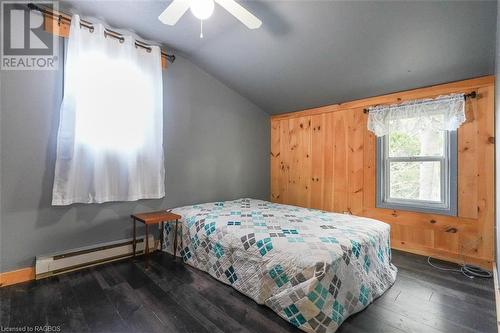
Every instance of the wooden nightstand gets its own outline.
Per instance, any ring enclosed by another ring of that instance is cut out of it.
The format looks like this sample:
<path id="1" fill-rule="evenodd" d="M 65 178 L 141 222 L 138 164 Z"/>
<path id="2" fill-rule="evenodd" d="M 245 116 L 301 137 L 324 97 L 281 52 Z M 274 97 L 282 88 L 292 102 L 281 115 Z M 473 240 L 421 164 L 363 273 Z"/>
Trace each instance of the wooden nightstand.
<path id="1" fill-rule="evenodd" d="M 177 244 L 177 240 L 178 222 L 181 217 L 180 215 L 170 212 L 166 211 L 157 211 L 159 212 L 140 213 L 131 215 L 134 224 L 133 231 L 133 258 L 136 254 L 136 221 L 139 221 L 145 224 L 145 231 L 146 235 L 145 246 L 145 263 L 146 269 L 148 266 L 149 242 L 149 225 L 152 225 L 161 223 L 161 229 L 160 250 L 164 249 L 163 248 L 164 236 L 164 222 L 175 222 L 174 247 L 174 261 L 176 257 Z"/>

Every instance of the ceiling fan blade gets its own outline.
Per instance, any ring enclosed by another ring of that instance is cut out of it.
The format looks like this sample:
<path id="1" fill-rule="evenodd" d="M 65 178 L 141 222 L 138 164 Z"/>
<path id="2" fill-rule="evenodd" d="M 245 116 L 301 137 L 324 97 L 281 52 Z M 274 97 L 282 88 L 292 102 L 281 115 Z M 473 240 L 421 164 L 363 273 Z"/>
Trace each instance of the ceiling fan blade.
<path id="1" fill-rule="evenodd" d="M 215 0 L 215 2 L 222 6 L 225 9 L 250 29 L 256 29 L 260 27 L 263 22 L 257 18 L 234 0 Z"/>
<path id="2" fill-rule="evenodd" d="M 190 0 L 173 0 L 171 4 L 162 12 L 158 18 L 162 23 L 169 25 L 175 25 L 183 14 L 189 9 L 190 5 Z"/>

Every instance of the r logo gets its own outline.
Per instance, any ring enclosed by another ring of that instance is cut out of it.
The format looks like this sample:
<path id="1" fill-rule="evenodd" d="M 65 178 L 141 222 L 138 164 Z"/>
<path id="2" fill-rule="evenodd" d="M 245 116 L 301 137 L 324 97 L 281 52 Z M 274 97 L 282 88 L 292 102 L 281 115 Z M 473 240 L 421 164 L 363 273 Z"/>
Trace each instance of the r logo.
<path id="1" fill-rule="evenodd" d="M 52 55 L 53 43 L 53 36 L 43 31 L 43 25 L 44 21 L 41 13 L 33 11 L 27 8 L 26 4 L 22 3 L 4 3 L 2 8 L 3 34 L 3 45 L 4 55 Z M 52 8 L 52 3 L 50 3 L 50 8 Z"/>
<path id="2" fill-rule="evenodd" d="M 54 63 L 54 57 L 57 53 L 54 35 L 44 31 L 44 18 L 42 13 L 28 8 L 29 1 L 4 1 L 2 4 L 2 11 L 1 15 L 2 25 L 2 69 L 53 69 L 53 66 L 49 66 L 48 56 L 51 58 L 50 63 Z M 49 10 L 54 10 L 55 2 L 48 1 L 34 3 L 38 6 L 42 6 Z"/>

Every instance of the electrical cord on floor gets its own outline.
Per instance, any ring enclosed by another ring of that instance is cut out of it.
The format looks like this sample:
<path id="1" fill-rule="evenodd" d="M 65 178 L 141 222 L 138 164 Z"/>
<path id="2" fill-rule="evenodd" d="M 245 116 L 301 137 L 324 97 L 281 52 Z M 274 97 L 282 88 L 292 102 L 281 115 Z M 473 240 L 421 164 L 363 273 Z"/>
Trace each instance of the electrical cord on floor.
<path id="1" fill-rule="evenodd" d="M 465 264 L 467 263 L 461 264 L 456 264 L 460 267 L 458 268 L 451 268 L 441 267 L 436 265 L 431 262 L 432 257 L 429 256 L 427 260 L 428 264 L 433 267 L 440 270 L 445 271 L 461 272 L 463 275 L 471 279 L 476 278 L 474 277 L 486 278 L 490 278 L 492 277 L 492 273 L 481 268 L 473 265 Z"/>

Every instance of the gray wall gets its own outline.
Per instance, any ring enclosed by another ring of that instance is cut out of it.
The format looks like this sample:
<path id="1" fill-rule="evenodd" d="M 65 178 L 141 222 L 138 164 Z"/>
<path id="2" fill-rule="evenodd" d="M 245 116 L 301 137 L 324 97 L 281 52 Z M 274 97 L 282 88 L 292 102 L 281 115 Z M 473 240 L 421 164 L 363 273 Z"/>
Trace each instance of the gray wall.
<path id="1" fill-rule="evenodd" d="M 54 169 L 56 138 L 59 119 L 59 109 L 62 93 L 62 71 L 19 71 L 1 72 L 1 136 L 1 175 L 0 268 L 2 272 L 32 265 L 37 255 L 131 237 L 131 222 L 128 216 L 133 212 L 161 209 L 202 202 L 248 197 L 267 199 L 269 182 L 269 115 L 182 57 L 178 57 L 176 61 L 164 74 L 164 140 L 166 163 L 166 197 L 162 200 L 142 200 L 137 202 L 94 204 L 77 204 L 67 207 L 54 207 L 50 205 Z"/>

